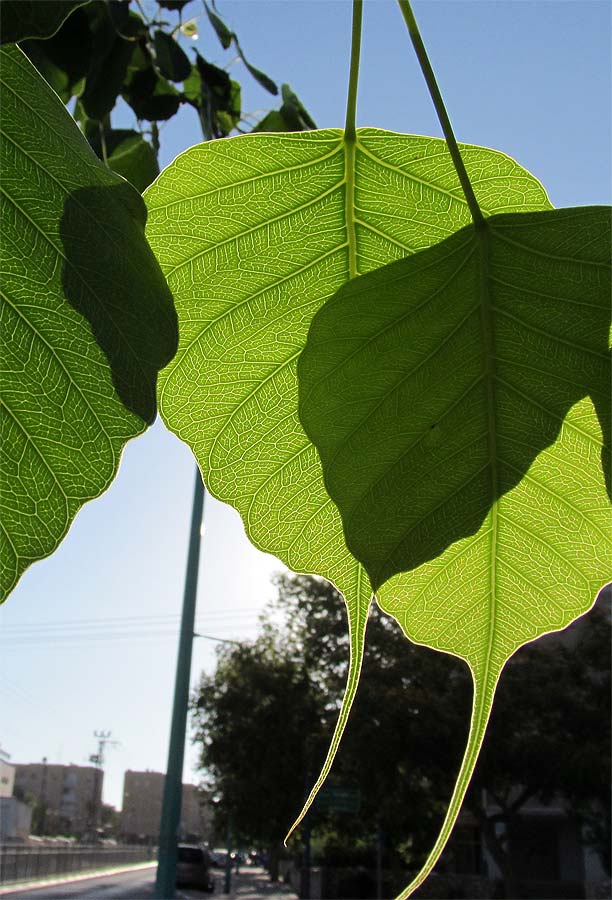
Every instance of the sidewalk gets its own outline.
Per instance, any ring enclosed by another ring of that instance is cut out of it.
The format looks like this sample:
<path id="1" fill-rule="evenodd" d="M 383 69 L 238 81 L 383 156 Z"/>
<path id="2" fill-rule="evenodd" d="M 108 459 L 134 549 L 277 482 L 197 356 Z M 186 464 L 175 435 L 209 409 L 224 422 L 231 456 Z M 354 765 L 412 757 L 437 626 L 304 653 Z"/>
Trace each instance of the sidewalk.
<path id="1" fill-rule="evenodd" d="M 271 882 L 268 874 L 263 868 L 255 866 L 251 867 L 243 866 L 238 874 L 232 871 L 231 891 L 229 895 L 223 894 L 222 885 L 218 883 L 216 891 L 218 898 L 230 898 L 230 900 L 263 900 L 297 900 L 297 894 L 288 886 L 281 881 L 275 883 Z"/>

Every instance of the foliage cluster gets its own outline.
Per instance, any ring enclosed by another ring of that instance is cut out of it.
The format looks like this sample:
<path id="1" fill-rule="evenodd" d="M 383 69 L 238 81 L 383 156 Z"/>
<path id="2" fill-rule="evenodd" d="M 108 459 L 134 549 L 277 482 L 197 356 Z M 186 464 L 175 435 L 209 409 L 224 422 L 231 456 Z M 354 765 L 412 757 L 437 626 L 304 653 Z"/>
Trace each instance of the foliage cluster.
<path id="1" fill-rule="evenodd" d="M 194 739 L 200 753 L 203 778 L 209 792 L 219 798 L 218 821 L 221 835 L 231 820 L 237 842 L 268 847 L 272 856 L 284 815 L 301 802 L 300 784 L 291 763 L 311 777 L 318 769 L 340 705 L 347 673 L 346 616 L 341 597 L 328 582 L 306 576 L 283 576 L 278 579 L 279 599 L 269 608 L 256 643 L 223 647 L 215 674 L 203 676 L 193 699 Z M 385 868 L 394 872 L 400 885 L 404 869 L 419 869 L 436 834 L 462 753 L 470 696 L 470 676 L 458 660 L 406 643 L 399 629 L 374 606 L 370 614 L 361 686 L 330 780 L 332 785 L 360 786 L 360 814 L 330 813 L 315 806 L 309 814 L 314 864 L 375 866 L 375 830 L 383 832 Z M 509 855 L 508 836 L 526 805 L 534 801 L 567 809 L 587 830 L 588 839 L 609 872 L 610 818 L 606 790 L 610 753 L 610 729 L 604 726 L 610 690 L 610 607 L 603 599 L 588 621 L 574 624 L 561 642 L 555 635 L 532 646 L 509 662 L 491 719 L 489 731 L 465 804 L 477 822 L 487 846 L 504 877 L 506 897 L 521 896 Z M 462 868 L 462 844 L 451 840 L 440 861 L 440 870 Z"/>
<path id="2" fill-rule="evenodd" d="M 196 49 L 188 46 L 198 36 L 199 18 L 185 19 L 194 0 L 176 3 L 169 0 L 147 7 L 132 0 L 71 0 L 65 3 L 45 3 L 48 20 L 43 22 L 41 12 L 21 0 L 3 0 L 2 43 L 19 40 L 19 45 L 64 103 L 74 102 L 74 116 L 95 153 L 113 171 L 124 177 L 143 192 L 159 173 L 158 158 L 160 142 L 159 124 L 172 119 L 184 106 L 196 111 L 204 140 L 225 137 L 235 131 L 298 131 L 317 126 L 287 83 L 282 85 L 282 105 L 256 122 L 242 108 L 240 82 L 229 76 L 227 69 L 213 64 Z M 224 52 L 234 50 L 250 75 L 271 95 L 279 95 L 278 86 L 271 78 L 247 60 L 237 36 L 214 8 L 204 3 L 205 15 Z M 112 116 L 122 100 L 137 120 L 133 129 L 112 127 Z"/>

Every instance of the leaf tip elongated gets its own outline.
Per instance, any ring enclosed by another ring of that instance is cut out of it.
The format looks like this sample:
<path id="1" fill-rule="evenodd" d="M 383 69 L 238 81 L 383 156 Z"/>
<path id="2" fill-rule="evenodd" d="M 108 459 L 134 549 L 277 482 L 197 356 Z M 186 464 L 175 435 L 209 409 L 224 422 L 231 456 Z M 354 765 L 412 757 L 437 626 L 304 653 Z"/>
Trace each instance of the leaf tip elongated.
<path id="1" fill-rule="evenodd" d="M 357 691 L 362 666 L 365 641 L 365 633 L 370 605 L 372 596 L 368 604 L 363 606 L 358 601 L 354 608 L 345 600 L 349 622 L 350 638 L 350 658 L 346 685 L 341 707 L 325 760 L 320 773 L 303 806 L 298 816 L 289 829 L 284 839 L 284 845 L 287 846 L 290 837 L 300 824 L 313 804 L 331 769 L 341 741 Z"/>

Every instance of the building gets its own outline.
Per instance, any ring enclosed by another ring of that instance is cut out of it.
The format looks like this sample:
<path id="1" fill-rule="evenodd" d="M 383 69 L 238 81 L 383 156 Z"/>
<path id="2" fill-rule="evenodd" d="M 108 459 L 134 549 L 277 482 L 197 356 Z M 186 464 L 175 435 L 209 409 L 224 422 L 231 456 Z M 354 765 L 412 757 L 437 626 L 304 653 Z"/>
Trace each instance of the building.
<path id="1" fill-rule="evenodd" d="M 158 841 L 165 776 L 161 773 L 150 771 L 139 772 L 128 770 L 124 777 L 123 806 L 121 816 L 121 833 L 125 841 Z M 202 794 L 195 785 L 184 784 L 182 790 L 181 817 L 179 833 L 180 840 L 202 840 L 210 834 L 211 815 L 208 806 L 202 802 Z"/>
<path id="2" fill-rule="evenodd" d="M 15 777 L 15 766 L 8 761 L 8 755 L 0 751 L 0 842 L 9 841 L 23 841 L 27 839 L 31 830 L 32 811 L 31 807 L 13 796 Z"/>
<path id="3" fill-rule="evenodd" d="M 7 761 L 9 760 L 3 756 L 5 755 L 0 755 L 0 798 L 8 798 L 13 797 L 15 777 L 15 766 Z"/>
<path id="4" fill-rule="evenodd" d="M 14 795 L 19 799 L 37 808 L 36 821 L 38 834 L 67 834 L 81 839 L 92 836 L 97 824 L 101 805 L 103 771 L 92 766 L 62 765 L 49 764 L 44 759 L 41 763 L 15 764 Z"/>

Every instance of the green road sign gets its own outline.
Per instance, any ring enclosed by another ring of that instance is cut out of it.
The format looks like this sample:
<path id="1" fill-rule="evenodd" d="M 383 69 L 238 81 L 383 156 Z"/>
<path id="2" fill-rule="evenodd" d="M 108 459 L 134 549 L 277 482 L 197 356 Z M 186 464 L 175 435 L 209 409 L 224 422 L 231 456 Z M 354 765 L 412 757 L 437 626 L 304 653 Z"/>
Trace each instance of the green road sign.
<path id="1" fill-rule="evenodd" d="M 359 812 L 361 801 L 361 793 L 359 789 L 354 787 L 325 787 L 320 792 L 315 802 L 316 807 L 321 811 L 343 812 L 348 813 L 355 813 Z"/>

